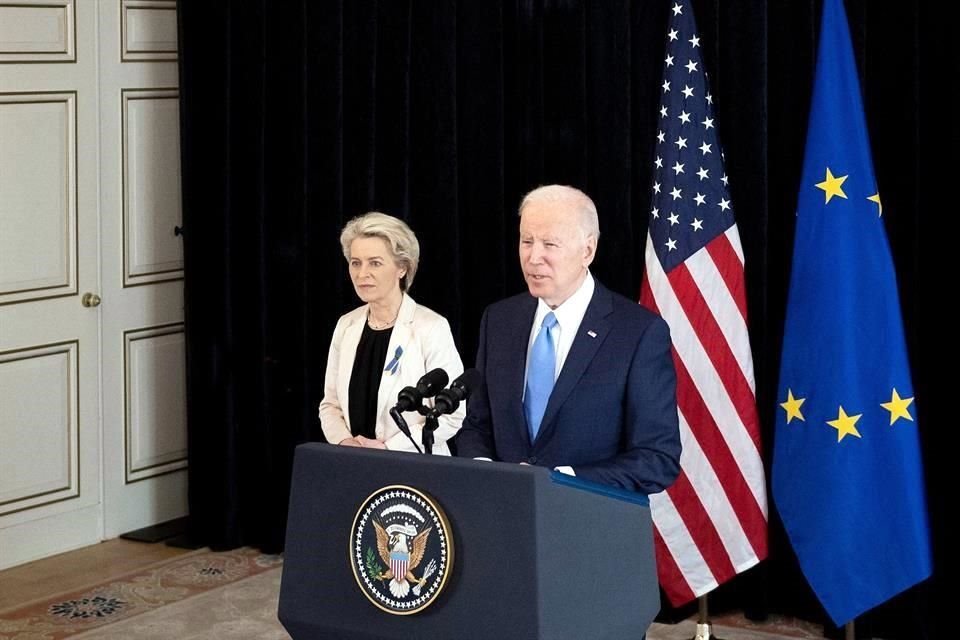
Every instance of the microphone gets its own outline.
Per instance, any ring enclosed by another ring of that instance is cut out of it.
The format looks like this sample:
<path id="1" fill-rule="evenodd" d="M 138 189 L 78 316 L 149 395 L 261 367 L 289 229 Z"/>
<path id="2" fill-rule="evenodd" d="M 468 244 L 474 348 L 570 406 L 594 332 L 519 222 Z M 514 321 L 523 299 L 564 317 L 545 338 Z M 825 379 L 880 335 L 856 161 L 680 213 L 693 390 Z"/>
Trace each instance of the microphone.
<path id="1" fill-rule="evenodd" d="M 401 412 L 417 410 L 421 406 L 423 398 L 434 396 L 446 386 L 449 380 L 448 375 L 443 369 L 437 368 L 428 372 L 417 382 L 416 387 L 409 386 L 404 388 L 399 392 L 396 407 Z"/>
<path id="2" fill-rule="evenodd" d="M 434 409 L 436 415 L 448 414 L 456 411 L 459 406 L 460 402 L 467 399 L 472 391 L 478 386 L 481 380 L 481 375 L 477 369 L 468 369 L 452 382 L 449 388 L 443 390 L 436 394 Z"/>

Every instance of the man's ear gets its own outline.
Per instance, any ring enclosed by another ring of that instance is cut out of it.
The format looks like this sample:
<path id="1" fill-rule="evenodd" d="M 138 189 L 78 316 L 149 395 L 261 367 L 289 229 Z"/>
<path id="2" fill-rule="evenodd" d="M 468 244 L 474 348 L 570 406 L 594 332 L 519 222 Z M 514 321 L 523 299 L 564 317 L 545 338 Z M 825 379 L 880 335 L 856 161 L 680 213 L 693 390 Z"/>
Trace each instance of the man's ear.
<path id="1" fill-rule="evenodd" d="M 597 240 L 595 236 L 589 235 L 586 239 L 583 250 L 583 265 L 588 268 L 595 258 L 597 245 Z"/>

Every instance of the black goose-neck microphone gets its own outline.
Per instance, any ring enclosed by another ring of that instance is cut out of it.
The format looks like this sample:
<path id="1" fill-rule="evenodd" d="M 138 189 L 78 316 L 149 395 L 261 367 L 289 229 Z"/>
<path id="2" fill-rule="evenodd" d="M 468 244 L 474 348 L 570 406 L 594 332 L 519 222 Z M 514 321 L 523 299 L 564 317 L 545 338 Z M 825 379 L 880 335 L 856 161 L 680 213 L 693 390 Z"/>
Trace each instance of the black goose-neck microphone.
<path id="1" fill-rule="evenodd" d="M 477 369 L 468 369 L 451 383 L 450 387 L 437 393 L 434 404 L 434 412 L 437 416 L 451 413 L 457 410 L 461 401 L 466 400 L 470 394 L 480 383 L 481 379 L 481 375 Z"/>
<path id="2" fill-rule="evenodd" d="M 447 385 L 449 378 L 447 373 L 442 368 L 437 368 L 428 372 L 420 378 L 415 387 L 411 386 L 405 387 L 399 392 L 396 407 L 401 412 L 418 410 L 424 398 L 434 396 Z"/>

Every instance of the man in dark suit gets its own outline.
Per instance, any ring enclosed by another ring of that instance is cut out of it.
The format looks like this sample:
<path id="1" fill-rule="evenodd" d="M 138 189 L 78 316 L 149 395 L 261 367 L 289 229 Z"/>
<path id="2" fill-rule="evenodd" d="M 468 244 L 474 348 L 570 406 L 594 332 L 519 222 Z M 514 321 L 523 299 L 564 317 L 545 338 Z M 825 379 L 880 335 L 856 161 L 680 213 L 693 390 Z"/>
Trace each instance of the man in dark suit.
<path id="1" fill-rule="evenodd" d="M 588 196 L 573 187 L 550 185 L 529 192 L 520 205 L 520 262 L 529 292 L 496 303 L 487 308 L 482 319 L 476 365 L 484 379 L 471 398 L 457 444 L 461 456 L 547 466 L 592 481 L 648 494 L 665 490 L 678 475 L 680 450 L 675 377 L 668 326 L 662 319 L 632 301 L 606 289 L 588 271 L 596 252 L 599 230 L 596 208 Z"/>

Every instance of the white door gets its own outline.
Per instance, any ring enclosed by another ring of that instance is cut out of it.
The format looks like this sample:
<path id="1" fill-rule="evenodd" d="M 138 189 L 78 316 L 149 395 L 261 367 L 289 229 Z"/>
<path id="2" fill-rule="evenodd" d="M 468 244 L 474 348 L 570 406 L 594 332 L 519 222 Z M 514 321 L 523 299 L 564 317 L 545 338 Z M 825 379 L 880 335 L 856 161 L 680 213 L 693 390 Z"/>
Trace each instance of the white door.
<path id="1" fill-rule="evenodd" d="M 187 514 L 186 439 L 183 303 L 183 268 L 180 209 L 179 130 L 176 2 L 124 0 L 100 4 L 100 56 L 101 208 L 103 291 L 102 319 L 105 536 L 110 537 Z"/>
<path id="2" fill-rule="evenodd" d="M 186 514 L 186 450 L 181 243 L 173 228 L 180 224 L 179 150 L 176 51 L 176 3 L 172 0 L 0 0 L 0 568 L 92 543 Z"/>
<path id="3" fill-rule="evenodd" d="M 0 568 L 99 541 L 102 535 L 100 436 L 99 329 L 100 306 L 83 306 L 85 293 L 98 294 L 98 114 L 95 4 L 68 0 L 19 0 L 0 3 Z M 94 305 L 95 298 L 86 295 L 87 304 Z"/>

